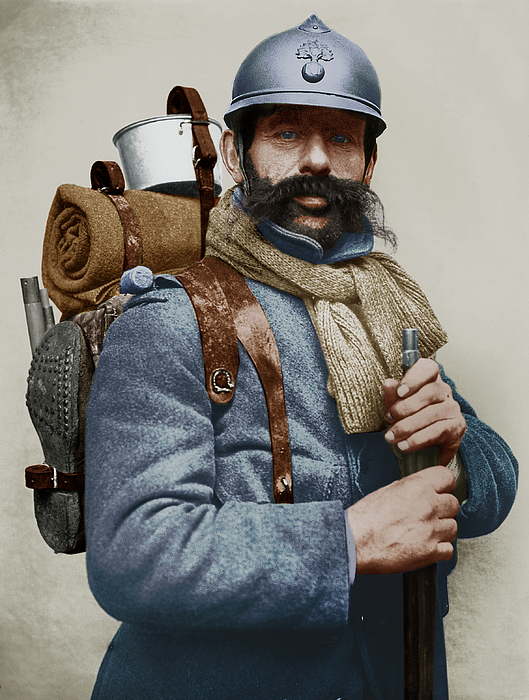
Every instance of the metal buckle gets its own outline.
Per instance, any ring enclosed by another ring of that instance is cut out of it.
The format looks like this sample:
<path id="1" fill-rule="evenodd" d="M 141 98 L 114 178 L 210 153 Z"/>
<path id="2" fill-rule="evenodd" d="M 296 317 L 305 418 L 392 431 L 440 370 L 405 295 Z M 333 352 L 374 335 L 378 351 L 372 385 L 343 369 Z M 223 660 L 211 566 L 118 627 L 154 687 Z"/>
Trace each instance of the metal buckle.
<path id="1" fill-rule="evenodd" d="M 205 158 L 205 157 L 196 158 L 196 151 L 199 145 L 194 145 L 192 153 L 192 160 L 194 168 L 198 167 L 202 163 L 206 164 L 202 167 L 213 167 L 216 161 L 209 157 Z"/>
<path id="2" fill-rule="evenodd" d="M 228 393 L 233 390 L 234 386 L 230 372 L 224 368 L 216 369 L 213 374 L 211 379 L 213 391 L 218 394 L 223 393 Z M 217 379 L 221 376 L 225 377 L 227 383 L 226 387 L 222 386 L 217 383 Z"/>
<path id="3" fill-rule="evenodd" d="M 286 478 L 282 476 L 280 480 L 284 488 L 285 493 L 289 493 L 291 489 L 290 485 Z"/>
<path id="4" fill-rule="evenodd" d="M 58 478 L 57 469 L 54 467 L 43 461 L 41 464 L 46 467 L 50 469 L 52 469 L 53 473 L 51 477 L 52 486 L 50 487 L 53 489 L 58 489 Z"/>
<path id="5" fill-rule="evenodd" d="M 198 147 L 196 144 L 193 148 L 192 154 L 192 158 L 193 166 L 196 168 L 198 165 L 203 159 L 201 158 L 196 159 L 196 152 L 198 148 Z"/>

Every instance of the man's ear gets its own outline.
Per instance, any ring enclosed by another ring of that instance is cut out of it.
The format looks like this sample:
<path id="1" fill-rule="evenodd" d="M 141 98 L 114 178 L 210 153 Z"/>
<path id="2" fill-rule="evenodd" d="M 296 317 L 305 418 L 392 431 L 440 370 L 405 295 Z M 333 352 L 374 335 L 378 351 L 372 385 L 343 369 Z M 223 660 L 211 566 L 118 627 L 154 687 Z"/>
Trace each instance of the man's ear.
<path id="1" fill-rule="evenodd" d="M 224 164 L 227 170 L 235 182 L 238 184 L 242 182 L 244 178 L 239 166 L 239 158 L 235 147 L 234 134 L 233 130 L 227 129 L 222 133 L 219 145 L 219 147 Z"/>
<path id="2" fill-rule="evenodd" d="M 363 179 L 363 184 L 370 186 L 371 181 L 373 173 L 377 159 L 378 150 L 377 149 L 377 144 L 375 144 L 368 167 L 367 167 L 365 175 Z"/>

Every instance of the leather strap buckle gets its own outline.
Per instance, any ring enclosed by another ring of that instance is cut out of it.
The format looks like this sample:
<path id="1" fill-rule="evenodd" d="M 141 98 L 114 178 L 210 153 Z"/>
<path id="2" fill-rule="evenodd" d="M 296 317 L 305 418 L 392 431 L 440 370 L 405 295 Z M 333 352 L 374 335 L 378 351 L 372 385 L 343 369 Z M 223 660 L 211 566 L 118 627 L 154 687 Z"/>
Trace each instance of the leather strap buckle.
<path id="1" fill-rule="evenodd" d="M 75 491 L 83 492 L 84 488 L 84 473 L 80 472 L 74 473 L 68 473 L 62 472 L 51 466 L 46 463 L 28 466 L 25 471 L 25 485 L 29 488 L 39 490 L 45 489 L 50 490 Z"/>
<path id="2" fill-rule="evenodd" d="M 213 390 L 216 394 L 223 393 L 230 393 L 234 388 L 234 383 L 231 375 L 229 371 L 223 368 L 221 368 L 214 371 L 211 381 Z M 220 378 L 223 383 L 218 382 Z"/>

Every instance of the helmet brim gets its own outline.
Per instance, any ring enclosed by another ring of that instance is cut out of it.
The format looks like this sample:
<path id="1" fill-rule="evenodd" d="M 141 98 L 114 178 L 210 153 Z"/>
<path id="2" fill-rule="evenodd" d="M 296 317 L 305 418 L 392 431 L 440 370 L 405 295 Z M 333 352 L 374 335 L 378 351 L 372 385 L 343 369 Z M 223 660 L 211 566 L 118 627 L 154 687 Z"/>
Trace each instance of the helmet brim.
<path id="1" fill-rule="evenodd" d="M 228 127 L 233 129 L 238 113 L 247 108 L 260 105 L 279 104 L 289 104 L 302 106 L 323 107 L 354 112 L 372 117 L 377 120 L 378 126 L 376 137 L 380 136 L 386 128 L 386 124 L 382 118 L 379 110 L 376 105 L 360 98 L 332 93 L 305 91 L 279 91 L 275 90 L 268 93 L 247 93 L 233 100 L 224 116 L 224 120 Z"/>

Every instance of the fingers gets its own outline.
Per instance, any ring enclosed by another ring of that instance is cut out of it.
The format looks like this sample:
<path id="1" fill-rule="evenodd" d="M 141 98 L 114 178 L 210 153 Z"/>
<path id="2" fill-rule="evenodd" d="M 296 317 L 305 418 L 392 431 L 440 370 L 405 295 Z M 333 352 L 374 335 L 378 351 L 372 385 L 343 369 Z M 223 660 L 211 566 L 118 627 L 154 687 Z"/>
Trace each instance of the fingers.
<path id="1" fill-rule="evenodd" d="M 455 518 L 459 511 L 459 503 L 456 497 L 451 493 L 444 493 L 439 495 L 437 512 L 440 519 L 451 519 Z M 449 542 L 456 536 L 452 536 L 452 533 L 449 533 Z"/>
<path id="2" fill-rule="evenodd" d="M 449 465 L 458 452 L 460 441 L 456 444 L 452 443 L 452 444 L 444 446 L 442 448 L 439 455 L 438 464 L 445 467 Z M 466 422 L 465 424 L 465 432 L 466 430 Z"/>
<path id="3" fill-rule="evenodd" d="M 466 429 L 466 423 L 459 410 L 459 406 L 454 411 L 449 411 L 447 407 L 431 406 L 408 418 L 393 424 L 385 436 L 386 440 L 391 444 L 396 444 L 403 452 L 413 451 L 434 445 L 442 445 L 447 455 L 453 451 L 452 457 L 456 452 Z"/>
<path id="4" fill-rule="evenodd" d="M 427 384 L 435 382 L 440 375 L 440 369 L 438 364 L 434 360 L 421 358 L 408 370 L 402 379 L 398 382 L 397 393 L 398 397 L 402 398 L 413 395 L 417 391 Z"/>
<path id="5" fill-rule="evenodd" d="M 439 365 L 433 360 L 421 358 L 409 369 L 401 380 L 387 379 L 383 385 L 385 398 L 388 408 L 393 404 L 400 399 L 411 396 L 424 386 L 431 383 L 435 382 L 440 375 Z"/>
<path id="6" fill-rule="evenodd" d="M 426 555 L 429 560 L 414 567 L 416 568 L 443 559 L 449 560 L 453 554 L 453 543 L 457 536 L 458 527 L 455 518 L 460 508 L 458 500 L 452 493 L 455 483 L 455 479 L 451 471 L 444 467 L 432 467 L 410 477 L 408 479 L 420 477 L 424 481 L 428 481 L 436 492 L 433 501 L 430 506 L 432 529 L 430 536 L 431 547 Z"/>
<path id="7" fill-rule="evenodd" d="M 438 541 L 436 549 L 436 556 L 440 559 L 447 560 L 451 558 L 454 552 L 453 543 L 456 540 L 458 528 L 455 518 L 459 511 L 459 504 L 456 498 L 451 494 L 443 494 L 439 496 L 438 515 L 439 519 L 436 525 L 436 537 Z"/>
<path id="8" fill-rule="evenodd" d="M 453 542 L 456 540 L 458 528 L 455 518 L 459 511 L 459 503 L 456 497 L 451 493 L 455 480 L 452 473 L 444 467 L 433 467 L 421 472 L 424 481 L 430 481 L 436 492 L 428 507 L 426 503 L 426 511 L 422 513 L 421 520 L 424 526 L 423 533 L 424 539 L 421 546 L 419 537 L 416 541 L 417 551 L 415 558 L 410 557 L 408 564 L 410 570 L 418 569 L 441 560 L 449 560 L 453 556 L 454 550 Z M 428 518 L 423 517 L 428 510 L 430 514 Z"/>
<path id="9" fill-rule="evenodd" d="M 417 557 L 409 562 L 406 571 L 416 570 L 435 563 L 442 560 L 450 560 L 454 553 L 454 547 L 453 543 L 457 536 L 457 523 L 453 520 L 446 520 L 447 525 L 443 531 L 439 530 L 439 539 L 437 543 L 433 548 L 425 550 L 421 557 Z"/>
<path id="10" fill-rule="evenodd" d="M 451 559 L 454 553 L 454 549 L 451 542 L 443 542 L 438 544 L 436 561 L 445 560 L 447 561 Z"/>
<path id="11" fill-rule="evenodd" d="M 407 373 L 401 381 L 386 380 L 383 386 L 386 409 L 386 419 L 392 424 L 390 429 L 386 434 L 386 440 L 391 444 L 396 444 L 403 452 L 414 451 L 435 445 L 442 446 L 442 451 L 439 463 L 445 467 L 457 452 L 462 438 L 466 430 L 466 423 L 461 413 L 459 405 L 453 398 L 451 389 L 441 378 L 439 367 L 433 360 L 419 360 Z M 404 393 L 405 397 L 398 397 Z"/>
<path id="12" fill-rule="evenodd" d="M 459 509 L 458 501 L 451 493 L 455 484 L 454 475 L 445 467 L 435 466 L 397 481 L 370 494 L 348 508 L 348 518 L 355 540 L 357 559 L 357 573 L 362 574 L 396 573 L 413 570 L 437 561 L 450 558 L 453 553 L 452 541 L 457 537 L 457 524 L 455 518 Z"/>
<path id="13" fill-rule="evenodd" d="M 398 393 L 409 387 L 403 383 L 413 369 L 413 367 L 400 382 L 390 379 L 384 381 L 383 388 L 387 411 L 391 413 L 387 420 L 396 421 L 409 416 L 432 404 L 441 404 L 447 401 L 454 401 L 450 387 L 441 379 L 439 367 L 435 362 L 428 360 L 423 361 L 428 364 L 428 372 L 422 374 L 429 379 L 424 384 L 418 385 L 416 381 L 413 382 L 413 389 L 408 389 L 404 397 L 400 397 Z M 434 365 L 437 370 L 435 376 L 430 371 L 430 365 Z M 420 360 L 414 367 L 420 364 Z"/>
<path id="14" fill-rule="evenodd" d="M 414 480 L 420 483 L 421 488 L 430 487 L 437 494 L 442 494 L 451 495 L 455 485 L 455 478 L 452 472 L 446 466 L 433 466 L 401 479 L 400 483 Z"/>
<path id="15" fill-rule="evenodd" d="M 421 415 L 418 420 L 404 425 L 399 423 L 394 425 L 385 435 L 387 442 L 396 445 L 404 453 L 420 450 L 432 446 L 443 446 L 438 462 L 442 466 L 447 466 L 458 451 L 461 440 L 466 430 L 466 423 L 462 416 L 450 419 L 443 419 L 427 424 L 425 428 L 420 428 Z M 427 415 L 423 418 L 427 421 Z"/>

